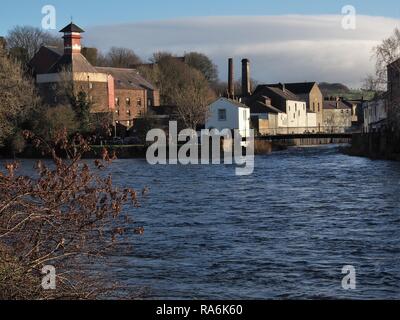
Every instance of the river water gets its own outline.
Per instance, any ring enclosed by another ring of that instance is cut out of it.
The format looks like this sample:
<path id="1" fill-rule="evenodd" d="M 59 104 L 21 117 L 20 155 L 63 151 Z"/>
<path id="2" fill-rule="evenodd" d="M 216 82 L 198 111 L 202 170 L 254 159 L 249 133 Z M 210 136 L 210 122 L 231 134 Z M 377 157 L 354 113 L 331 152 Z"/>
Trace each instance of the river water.
<path id="1" fill-rule="evenodd" d="M 145 226 L 145 233 L 142 237 L 134 236 L 124 244 L 132 249 L 113 255 L 105 273 L 127 287 L 145 289 L 145 299 L 333 299 L 341 298 L 362 299 L 400 298 L 400 162 L 376 161 L 341 154 L 336 145 L 312 148 L 295 148 L 256 158 L 254 175 L 237 177 L 233 166 L 150 166 L 143 160 L 118 160 L 111 168 L 116 184 L 139 188 L 147 186 L 151 189 L 147 199 L 142 199 L 142 208 L 131 211 L 138 224 Z M 342 287 L 342 267 L 350 264 L 356 268 L 356 290 L 345 291 Z"/>

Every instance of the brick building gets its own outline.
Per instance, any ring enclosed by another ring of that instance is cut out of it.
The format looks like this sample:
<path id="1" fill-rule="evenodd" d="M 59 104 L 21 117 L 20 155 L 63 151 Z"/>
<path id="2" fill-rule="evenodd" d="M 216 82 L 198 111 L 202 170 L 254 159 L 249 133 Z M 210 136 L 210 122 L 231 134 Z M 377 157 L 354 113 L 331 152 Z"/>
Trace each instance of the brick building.
<path id="1" fill-rule="evenodd" d="M 30 62 L 30 66 L 35 77 L 38 88 L 45 102 L 51 106 L 65 102 L 60 89 L 67 81 L 72 84 L 74 94 L 84 92 L 92 104 L 92 113 L 113 113 L 113 122 L 129 128 L 134 125 L 134 120 L 145 115 L 150 107 L 156 107 L 160 105 L 159 91 L 149 82 L 141 76 L 136 69 L 128 69 L 93 66 L 81 53 L 82 48 L 81 43 L 83 29 L 72 23 L 59 31 L 63 33 L 64 45 L 63 50 L 51 47 L 42 47 Z"/>

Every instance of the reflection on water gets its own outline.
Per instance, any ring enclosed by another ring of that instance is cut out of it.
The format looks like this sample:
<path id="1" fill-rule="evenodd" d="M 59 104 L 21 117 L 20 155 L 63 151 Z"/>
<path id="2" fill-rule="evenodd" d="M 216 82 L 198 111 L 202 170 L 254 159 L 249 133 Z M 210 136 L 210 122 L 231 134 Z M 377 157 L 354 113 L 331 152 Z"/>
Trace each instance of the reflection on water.
<path id="1" fill-rule="evenodd" d="M 150 187 L 150 197 L 142 203 L 142 208 L 132 210 L 133 217 L 147 229 L 143 237 L 134 236 L 125 246 L 134 245 L 132 250 L 111 257 L 111 267 L 105 272 L 127 286 L 149 288 L 146 298 L 185 299 L 265 299 L 298 298 L 400 298 L 400 164 L 395 162 L 376 161 L 339 154 L 337 147 L 297 148 L 256 158 L 255 172 L 252 176 L 236 177 L 234 166 L 148 166 L 144 160 L 118 160 L 112 167 L 115 182 L 125 186 Z M 349 292 L 341 288 L 343 265 L 354 265 L 357 270 L 357 290 Z"/>

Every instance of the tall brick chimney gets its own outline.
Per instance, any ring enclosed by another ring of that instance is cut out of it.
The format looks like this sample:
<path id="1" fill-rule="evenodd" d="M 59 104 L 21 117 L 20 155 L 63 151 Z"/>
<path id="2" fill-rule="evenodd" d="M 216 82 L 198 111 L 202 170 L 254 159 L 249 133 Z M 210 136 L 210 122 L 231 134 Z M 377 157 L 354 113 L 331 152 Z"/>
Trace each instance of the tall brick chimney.
<path id="1" fill-rule="evenodd" d="M 63 37 L 64 41 L 64 54 L 66 55 L 70 55 L 78 53 L 81 53 L 81 38 L 82 40 L 81 34 L 85 32 L 85 31 L 76 25 L 71 22 L 71 24 L 70 24 L 61 30 L 59 31 L 65 35 Z"/>
<path id="2" fill-rule="evenodd" d="M 228 67 L 228 98 L 234 98 L 235 94 L 234 89 L 234 67 L 233 58 L 229 58 Z"/>
<path id="3" fill-rule="evenodd" d="M 251 93 L 250 74 L 250 63 L 249 59 L 243 59 L 242 62 L 242 96 L 244 97 L 248 97 Z"/>

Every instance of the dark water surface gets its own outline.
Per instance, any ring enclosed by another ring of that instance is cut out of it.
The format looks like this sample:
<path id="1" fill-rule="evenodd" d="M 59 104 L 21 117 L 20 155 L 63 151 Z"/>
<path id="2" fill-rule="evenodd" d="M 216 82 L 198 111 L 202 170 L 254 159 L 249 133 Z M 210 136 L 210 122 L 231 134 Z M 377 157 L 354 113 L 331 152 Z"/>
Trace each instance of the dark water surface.
<path id="1" fill-rule="evenodd" d="M 237 177 L 233 166 L 150 166 L 143 160 L 118 160 L 112 167 L 114 181 L 119 184 L 139 188 L 147 185 L 150 189 L 149 199 L 142 201 L 142 208 L 132 210 L 132 215 L 146 230 L 143 237 L 133 236 L 126 246 L 133 245 L 133 251 L 114 255 L 106 272 L 126 286 L 147 288 L 146 299 L 230 299 L 339 298 L 369 299 L 388 298 L 400 299 L 400 163 L 350 157 L 339 153 L 338 147 L 296 148 L 256 158 L 256 167 L 253 176 Z M 357 271 L 357 290 L 344 292 L 341 285 L 343 276 L 341 272 L 344 265 L 353 265 Z"/>

